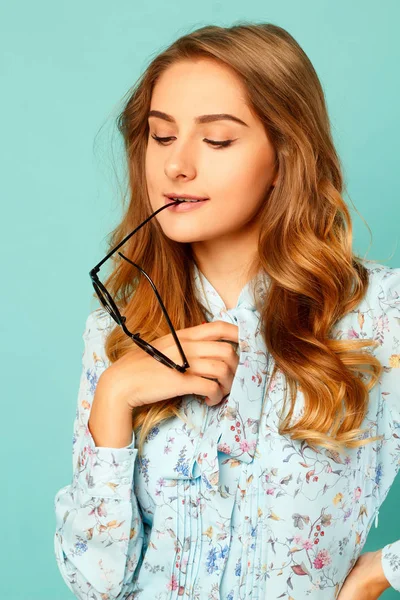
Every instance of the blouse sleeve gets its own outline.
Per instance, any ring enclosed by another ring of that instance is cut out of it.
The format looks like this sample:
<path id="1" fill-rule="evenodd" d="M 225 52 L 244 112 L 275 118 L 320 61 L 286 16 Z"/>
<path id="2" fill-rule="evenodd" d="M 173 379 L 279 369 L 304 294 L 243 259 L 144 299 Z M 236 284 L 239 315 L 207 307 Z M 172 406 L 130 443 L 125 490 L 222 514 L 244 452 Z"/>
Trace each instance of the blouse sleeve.
<path id="1" fill-rule="evenodd" d="M 133 589 L 133 575 L 140 561 L 144 537 L 142 520 L 138 503 L 133 491 L 133 475 L 137 450 L 134 446 L 135 438 L 133 432 L 131 444 L 123 448 L 97 447 L 88 428 L 88 422 L 92 402 L 98 379 L 109 363 L 104 351 L 104 333 L 107 327 L 107 313 L 102 309 L 97 309 L 88 316 L 83 336 L 84 348 L 76 414 L 73 429 L 73 473 L 71 483 L 58 491 L 55 498 L 56 531 L 54 537 L 54 546 L 57 565 L 67 586 L 79 599 L 108 600 L 127 598 Z"/>
<path id="2" fill-rule="evenodd" d="M 380 434 L 384 434 L 384 438 L 378 447 L 376 474 L 376 481 L 378 485 L 380 505 L 384 501 L 394 481 L 400 466 L 400 268 L 394 268 L 386 267 L 378 285 L 377 296 L 378 308 L 375 316 L 374 327 L 375 338 L 380 340 L 380 346 L 374 352 L 381 362 L 384 368 L 379 384 L 380 405 L 378 418 L 382 424 Z M 381 558 L 384 574 L 389 583 L 395 590 L 400 591 L 400 539 L 387 544 L 383 549 Z M 400 528 L 400 519 L 395 524 L 396 533 Z"/>

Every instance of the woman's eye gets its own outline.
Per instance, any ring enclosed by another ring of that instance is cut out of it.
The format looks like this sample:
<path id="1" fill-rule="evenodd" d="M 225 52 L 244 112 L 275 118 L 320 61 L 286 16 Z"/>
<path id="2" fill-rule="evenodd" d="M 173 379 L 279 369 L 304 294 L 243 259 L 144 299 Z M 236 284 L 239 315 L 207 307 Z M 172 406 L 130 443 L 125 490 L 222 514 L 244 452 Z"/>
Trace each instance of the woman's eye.
<path id="1" fill-rule="evenodd" d="M 216 147 L 220 147 L 221 148 L 229 146 L 234 140 L 227 140 L 219 141 L 211 140 L 204 138 L 204 142 L 205 141 Z M 154 134 L 153 133 L 151 137 L 158 143 L 158 144 L 163 145 L 167 142 L 173 139 L 173 137 L 159 137 Z"/>

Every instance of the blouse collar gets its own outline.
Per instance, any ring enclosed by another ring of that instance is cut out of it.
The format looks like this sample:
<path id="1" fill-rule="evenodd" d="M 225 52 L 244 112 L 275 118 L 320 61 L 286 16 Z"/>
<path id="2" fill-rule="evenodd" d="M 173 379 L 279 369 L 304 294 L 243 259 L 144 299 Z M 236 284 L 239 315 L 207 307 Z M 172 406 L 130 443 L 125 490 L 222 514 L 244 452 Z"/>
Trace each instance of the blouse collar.
<path id="1" fill-rule="evenodd" d="M 265 300 L 265 297 L 269 283 L 269 279 L 267 275 L 260 272 L 252 279 L 247 282 L 242 289 L 239 295 L 235 308 L 227 309 L 223 300 L 217 291 L 211 283 L 194 262 L 194 277 L 196 296 L 209 316 L 211 321 L 215 320 L 223 314 L 235 316 L 239 309 L 247 309 L 254 312 L 259 311 L 260 307 Z"/>

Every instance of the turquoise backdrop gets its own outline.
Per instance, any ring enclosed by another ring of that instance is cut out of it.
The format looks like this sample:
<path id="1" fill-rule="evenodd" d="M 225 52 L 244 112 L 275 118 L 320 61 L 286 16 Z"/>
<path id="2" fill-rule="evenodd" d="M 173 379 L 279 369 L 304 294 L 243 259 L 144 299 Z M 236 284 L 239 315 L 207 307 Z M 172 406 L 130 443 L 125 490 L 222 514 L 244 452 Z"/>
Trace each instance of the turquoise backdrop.
<path id="1" fill-rule="evenodd" d="M 181 35 L 206 24 L 231 25 L 238 21 L 271 22 L 286 28 L 304 48 L 318 72 L 327 97 L 335 142 L 343 163 L 354 226 L 354 250 L 389 266 L 400 266 L 399 234 L 400 224 L 399 141 L 400 46 L 399 33 L 400 3 L 396 0 L 369 1 L 319 0 L 253 0 L 224 2 L 220 0 L 149 2 L 95 0 L 19 1 L 0 3 L 1 128 L 1 255 L 3 278 L 1 298 L 2 432 L 2 447 L 0 599 L 5 600 L 66 600 L 74 598 L 58 572 L 53 553 L 54 517 L 53 504 L 56 491 L 70 481 L 72 432 L 83 349 L 82 334 L 88 311 L 96 307 L 88 272 L 104 255 L 106 237 L 119 220 L 122 178 L 120 144 L 114 123 L 123 97 L 155 54 Z M 364 551 L 374 550 L 400 538 L 399 504 L 400 482 L 398 478 L 382 508 L 378 528 L 371 531 Z M 390 589 L 382 595 L 387 600 L 398 598 L 397 593 Z"/>

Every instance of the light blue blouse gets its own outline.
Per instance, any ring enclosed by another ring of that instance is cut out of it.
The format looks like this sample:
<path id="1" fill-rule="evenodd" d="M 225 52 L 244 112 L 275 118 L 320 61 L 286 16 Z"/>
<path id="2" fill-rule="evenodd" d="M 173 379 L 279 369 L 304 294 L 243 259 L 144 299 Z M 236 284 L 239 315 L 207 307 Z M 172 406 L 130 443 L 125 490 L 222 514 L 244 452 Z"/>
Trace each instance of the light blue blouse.
<path id="1" fill-rule="evenodd" d="M 209 314 L 209 321 L 226 320 L 239 326 L 239 363 L 229 396 L 217 406 L 208 407 L 200 395 L 183 395 L 179 415 L 154 426 L 145 442 L 143 456 L 139 458 L 135 436 L 126 448 L 96 447 L 87 425 L 98 377 L 110 365 L 104 351 L 104 336 L 115 324 L 102 307 L 89 314 L 83 336 L 84 348 L 73 440 L 73 481 L 58 491 L 55 498 L 56 530 L 54 538 L 56 558 L 62 577 L 76 597 L 87 600 L 172 600 L 180 597 L 197 600 L 272 600 L 288 597 L 333 600 L 361 552 L 371 526 L 398 472 L 400 459 L 400 269 L 364 261 L 371 277 L 367 293 L 359 305 L 334 325 L 333 336 L 338 339 L 373 338 L 381 345 L 372 351 L 384 365 L 382 377 L 370 392 L 368 411 L 361 428 L 368 428 L 365 438 L 383 434 L 384 439 L 339 453 L 320 447 L 315 451 L 303 442 L 278 434 L 279 417 L 283 411 L 284 375 L 279 371 L 266 390 L 267 375 L 274 366 L 259 329 L 259 308 L 269 283 L 257 275 L 256 296 L 252 296 L 249 282 L 242 290 L 235 308 L 227 310 L 218 292 L 195 266 L 195 280 L 198 297 Z M 391 586 L 400 592 L 400 539 L 383 548 L 382 559 L 383 570 Z M 292 421 L 301 414 L 304 399 L 299 389 Z"/>

